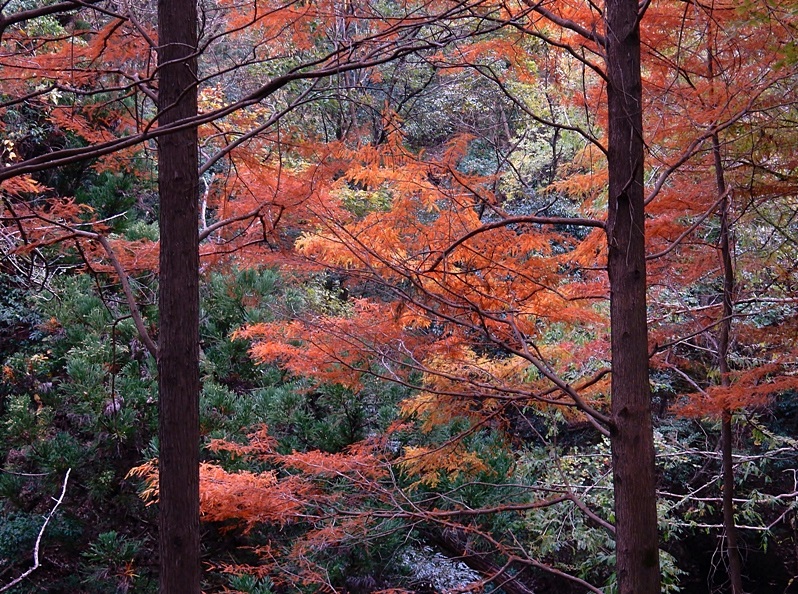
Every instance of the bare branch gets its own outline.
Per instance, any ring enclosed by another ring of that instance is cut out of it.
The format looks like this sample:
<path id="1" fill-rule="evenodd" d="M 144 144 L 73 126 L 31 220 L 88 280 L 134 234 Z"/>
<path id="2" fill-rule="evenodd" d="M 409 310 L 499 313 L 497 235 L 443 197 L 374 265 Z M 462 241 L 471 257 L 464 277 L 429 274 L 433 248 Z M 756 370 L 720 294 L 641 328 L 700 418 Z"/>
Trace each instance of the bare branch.
<path id="1" fill-rule="evenodd" d="M 131 287 L 127 273 L 107 240 L 104 236 L 97 234 L 96 241 L 103 247 L 117 274 L 125 294 L 134 324 L 145 346 L 152 356 L 157 358 L 158 348 L 146 329 L 143 319 Z"/>
<path id="2" fill-rule="evenodd" d="M 40 549 L 41 543 L 46 527 L 65 497 L 69 477 L 72 469 L 70 467 L 65 474 L 60 495 L 55 501 L 54 505 L 46 516 L 43 524 L 40 529 L 34 545 L 33 558 L 33 565 L 19 576 L 4 586 L 0 587 L 0 592 L 7 591 L 21 582 L 39 568 L 40 564 Z"/>
<path id="3" fill-rule="evenodd" d="M 81 1 L 75 0 L 70 0 L 58 3 L 33 9 L 25 10 L 4 17 L 0 11 L 0 39 L 8 27 L 15 24 L 24 22 L 45 16 L 67 12 L 86 6 L 99 3 L 102 0 L 85 0 Z"/>

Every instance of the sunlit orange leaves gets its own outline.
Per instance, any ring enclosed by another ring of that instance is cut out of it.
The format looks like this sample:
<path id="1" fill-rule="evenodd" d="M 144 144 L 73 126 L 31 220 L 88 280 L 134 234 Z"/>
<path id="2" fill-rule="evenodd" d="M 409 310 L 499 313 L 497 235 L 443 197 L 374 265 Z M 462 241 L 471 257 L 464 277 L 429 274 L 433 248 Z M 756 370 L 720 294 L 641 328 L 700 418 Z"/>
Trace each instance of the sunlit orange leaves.
<path id="1" fill-rule="evenodd" d="M 289 322 L 254 325 L 237 332 L 235 337 L 255 340 L 251 352 L 254 358 L 262 362 L 278 362 L 293 373 L 312 377 L 327 382 L 336 383 L 355 389 L 359 386 L 362 374 L 368 371 L 372 361 L 391 367 L 402 367 L 398 357 L 412 355 L 413 338 L 403 335 L 403 328 L 395 323 L 390 306 L 358 299 L 351 306 L 351 312 L 342 316 L 309 316 Z"/>
<path id="2" fill-rule="evenodd" d="M 262 523 L 271 523 L 282 524 L 295 520 L 304 506 L 304 491 L 308 488 L 299 481 L 290 479 L 279 481 L 274 471 L 258 473 L 246 472 L 227 472 L 217 465 L 204 464 L 200 465 L 200 502 L 202 518 L 206 521 L 223 522 L 232 520 L 247 531 Z"/>

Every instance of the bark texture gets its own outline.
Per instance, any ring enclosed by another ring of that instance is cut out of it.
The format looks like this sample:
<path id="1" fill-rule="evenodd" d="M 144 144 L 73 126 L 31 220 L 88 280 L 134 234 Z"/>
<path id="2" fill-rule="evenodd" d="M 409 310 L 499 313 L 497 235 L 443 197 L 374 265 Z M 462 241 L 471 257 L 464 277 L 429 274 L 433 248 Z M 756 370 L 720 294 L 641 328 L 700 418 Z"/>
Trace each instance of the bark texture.
<path id="1" fill-rule="evenodd" d="M 199 489 L 199 335 L 198 176 L 198 156 L 196 127 L 161 137 L 158 143 L 160 210 L 159 344 L 158 344 L 160 472 L 159 528 L 160 534 L 160 594 L 200 594 Z M 159 126 L 194 116 L 197 112 L 196 48 L 197 44 L 197 0 L 158 0 L 159 33 Z"/>
<path id="2" fill-rule="evenodd" d="M 656 503 L 656 482 L 650 397 L 646 308 L 645 215 L 643 178 L 642 91 L 640 64 L 640 42 L 637 0 L 609 0 L 605 6 L 609 125 L 608 152 L 609 181 L 608 220 L 607 225 L 609 278 L 611 295 L 612 419 L 611 437 L 615 502 L 618 593 L 623 594 L 654 594 L 660 592 L 660 582 Z"/>

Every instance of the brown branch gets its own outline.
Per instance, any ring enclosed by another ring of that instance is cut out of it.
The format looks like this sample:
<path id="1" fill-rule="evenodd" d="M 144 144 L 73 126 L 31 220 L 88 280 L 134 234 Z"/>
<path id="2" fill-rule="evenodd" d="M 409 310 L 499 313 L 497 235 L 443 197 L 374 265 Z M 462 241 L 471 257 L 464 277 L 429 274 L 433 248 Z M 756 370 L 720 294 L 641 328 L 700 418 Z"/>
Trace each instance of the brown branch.
<path id="1" fill-rule="evenodd" d="M 438 518 L 449 517 L 472 516 L 486 515 L 514 511 L 528 511 L 534 509 L 540 509 L 550 507 L 566 501 L 572 500 L 572 496 L 567 494 L 549 499 L 525 503 L 515 504 L 505 504 L 490 508 L 459 509 L 451 510 L 433 510 L 424 512 L 429 516 Z"/>
<path id="2" fill-rule="evenodd" d="M 72 11 L 84 6 L 95 4 L 102 0 L 85 0 L 81 1 L 71 0 L 63 2 L 33 9 L 25 10 L 7 16 L 3 16 L 0 10 L 0 39 L 8 26 L 45 16 Z"/>
<path id="3" fill-rule="evenodd" d="M 460 237 L 438 255 L 436 258 L 426 270 L 421 271 L 421 275 L 431 272 L 447 257 L 458 247 L 470 239 L 482 233 L 514 224 L 568 225 L 604 228 L 604 222 L 594 219 L 559 217 L 517 216 L 515 217 L 508 217 L 500 221 L 484 224 Z"/>
<path id="4" fill-rule="evenodd" d="M 555 373 L 540 359 L 530 352 L 527 342 L 515 323 L 512 317 L 508 321 L 523 351 L 519 354 L 532 363 L 538 370 L 544 376 L 572 399 L 576 405 L 578 409 L 585 413 L 589 422 L 601 433 L 606 436 L 610 436 L 607 427 L 613 427 L 613 422 L 610 417 L 601 413 L 586 403 L 574 388 Z"/>
<path id="5" fill-rule="evenodd" d="M 672 242 L 668 247 L 661 251 L 652 255 L 646 256 L 646 260 L 653 260 L 665 256 L 682 243 L 680 242 L 693 232 L 709 215 L 713 213 L 720 203 L 728 197 L 730 190 L 727 190 L 722 196 L 689 227 Z"/>
<path id="6" fill-rule="evenodd" d="M 149 334 L 144 323 L 142 316 L 130 285 L 129 278 L 127 274 L 107 240 L 104 236 L 97 234 L 96 241 L 103 247 L 119 278 L 127 301 L 134 324 L 146 348 L 154 358 L 157 358 L 158 350 L 157 346 Z"/>
<path id="7" fill-rule="evenodd" d="M 575 583 L 595 594 L 602 594 L 602 590 L 575 576 L 568 574 L 549 565 L 533 559 L 514 556 L 509 556 L 505 567 L 500 567 L 488 560 L 484 554 L 469 551 L 467 544 L 453 534 L 446 534 L 451 531 L 442 530 L 438 535 L 430 534 L 426 535 L 434 542 L 461 560 L 473 569 L 483 575 L 490 576 L 491 582 L 494 577 L 505 574 L 509 565 L 513 563 L 535 567 L 535 568 Z M 534 591 L 522 581 L 517 573 L 513 578 L 500 584 L 502 589 L 510 594 L 529 594 Z M 493 540 L 483 533 L 479 535 L 489 541 Z M 500 544 L 494 541 L 490 544 Z"/>
<path id="8" fill-rule="evenodd" d="M 297 98 L 292 101 L 284 108 L 274 113 L 266 122 L 254 129 L 244 134 L 237 139 L 221 149 L 207 160 L 199 169 L 199 175 L 201 176 L 209 170 L 213 165 L 240 145 L 261 133 L 272 126 L 290 111 L 302 103 L 310 92 L 314 90 L 315 86 L 318 81 L 314 81 L 314 83 L 302 92 Z"/>
<path id="9" fill-rule="evenodd" d="M 565 497 L 571 501 L 590 519 L 608 531 L 611 535 L 615 535 L 616 530 L 614 525 L 607 521 L 591 510 L 583 500 L 572 493 L 570 493 Z"/>
<path id="10" fill-rule="evenodd" d="M 130 310 L 131 316 L 142 341 L 150 354 L 157 358 L 157 346 L 150 336 L 148 332 L 131 287 L 127 273 L 106 238 L 98 233 L 77 229 L 65 223 L 47 218 L 39 214 L 38 218 L 45 222 L 61 228 L 71 233 L 69 237 L 54 240 L 53 243 L 72 237 L 83 237 L 97 242 L 102 246 L 119 278 Z"/>
<path id="11" fill-rule="evenodd" d="M 427 539 L 445 551 L 454 558 L 464 563 L 470 568 L 491 581 L 505 574 L 509 563 L 501 567 L 491 561 L 483 554 L 469 551 L 467 546 L 461 539 L 454 535 L 452 530 L 443 530 L 438 532 L 426 531 L 425 535 Z M 529 586 L 518 575 L 503 581 L 500 585 L 502 590 L 508 594 L 535 594 L 535 590 Z"/>
<path id="12" fill-rule="evenodd" d="M 606 44 L 606 38 L 595 30 L 589 30 L 574 21 L 560 17 L 542 6 L 541 2 L 532 3 L 528 0 L 525 0 L 525 4 L 532 7 L 538 13 L 548 20 L 562 28 L 567 29 L 576 33 L 586 39 L 594 42 L 603 48 Z"/>

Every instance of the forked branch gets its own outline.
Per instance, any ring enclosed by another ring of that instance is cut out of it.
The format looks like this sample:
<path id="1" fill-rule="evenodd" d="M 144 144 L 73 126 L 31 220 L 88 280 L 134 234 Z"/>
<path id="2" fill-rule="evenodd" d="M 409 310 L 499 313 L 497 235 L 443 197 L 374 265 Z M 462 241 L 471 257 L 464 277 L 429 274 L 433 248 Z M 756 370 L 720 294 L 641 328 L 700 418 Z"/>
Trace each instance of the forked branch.
<path id="1" fill-rule="evenodd" d="M 60 496 L 56 499 L 52 508 L 46 516 L 37 536 L 34 546 L 33 557 L 33 565 L 19 576 L 10 582 L 0 588 L 0 592 L 5 592 L 20 583 L 40 567 L 40 551 L 41 543 L 46 527 L 65 497 L 67 486 L 71 470 L 71 468 L 66 471 L 63 481 Z"/>

